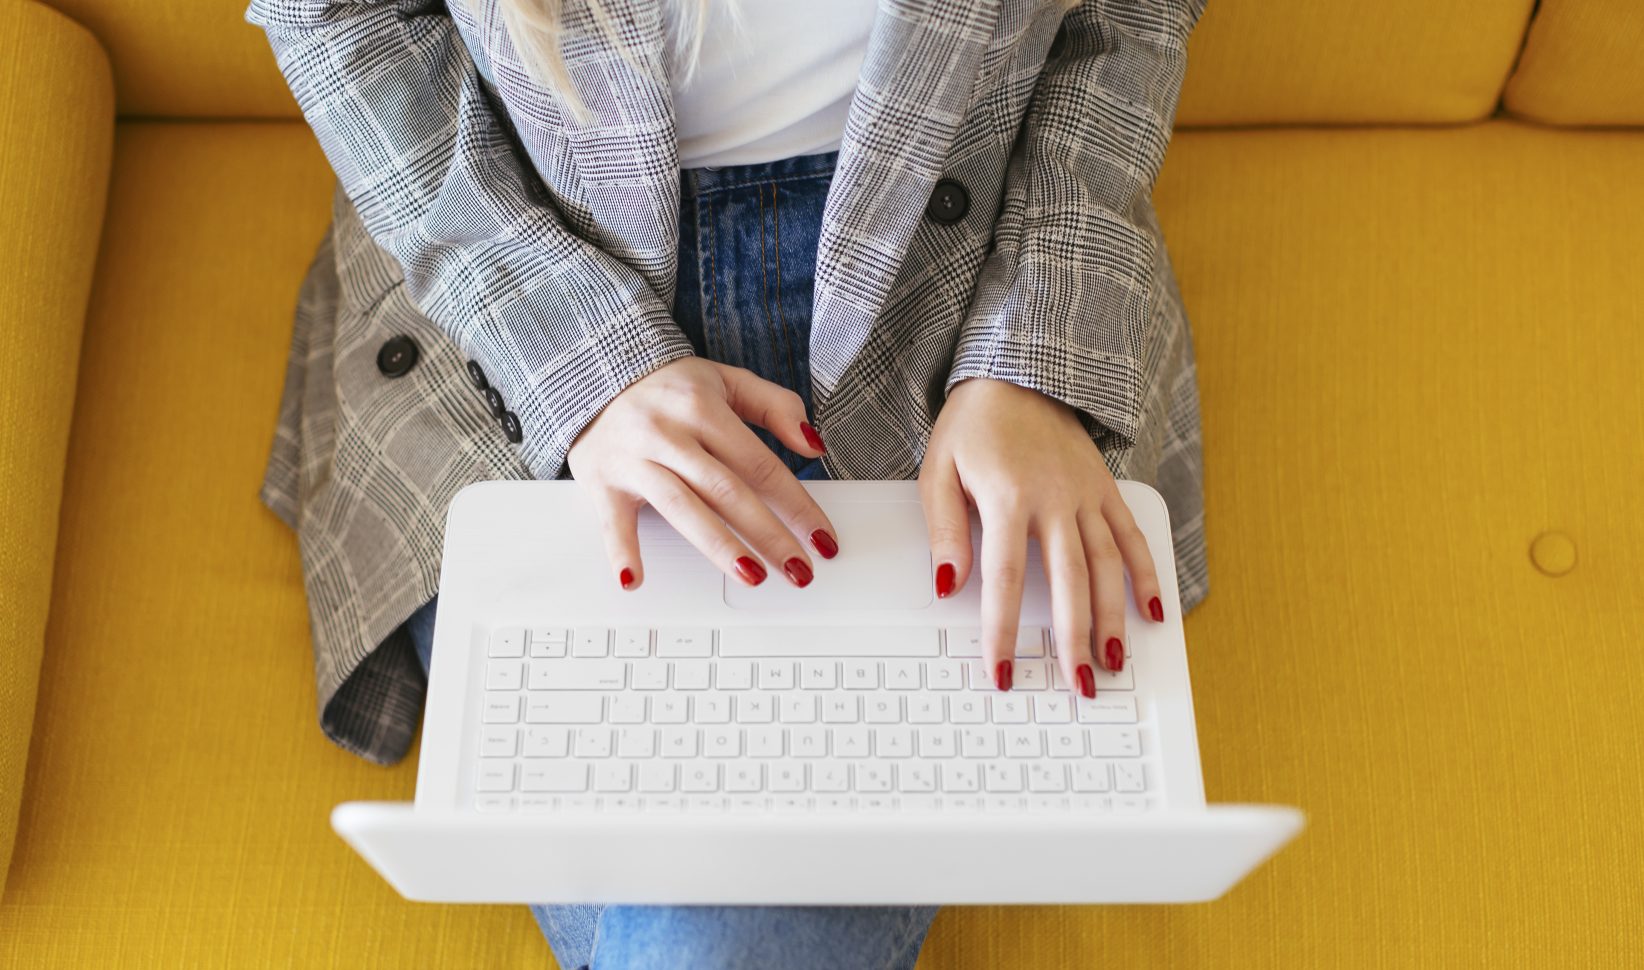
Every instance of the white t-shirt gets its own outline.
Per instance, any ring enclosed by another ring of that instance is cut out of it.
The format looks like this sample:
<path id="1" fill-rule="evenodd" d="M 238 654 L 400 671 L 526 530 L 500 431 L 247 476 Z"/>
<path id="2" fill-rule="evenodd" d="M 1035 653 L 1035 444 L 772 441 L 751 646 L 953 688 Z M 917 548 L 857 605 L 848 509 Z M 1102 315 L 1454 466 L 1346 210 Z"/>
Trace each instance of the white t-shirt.
<path id="1" fill-rule="evenodd" d="M 710 3 L 697 72 L 687 86 L 674 78 L 673 95 L 681 168 L 759 163 L 839 149 L 851 98 L 855 90 L 878 0 L 738 0 L 742 30 L 738 33 L 721 0 Z M 661 4 L 668 38 L 676 37 L 675 2 Z"/>

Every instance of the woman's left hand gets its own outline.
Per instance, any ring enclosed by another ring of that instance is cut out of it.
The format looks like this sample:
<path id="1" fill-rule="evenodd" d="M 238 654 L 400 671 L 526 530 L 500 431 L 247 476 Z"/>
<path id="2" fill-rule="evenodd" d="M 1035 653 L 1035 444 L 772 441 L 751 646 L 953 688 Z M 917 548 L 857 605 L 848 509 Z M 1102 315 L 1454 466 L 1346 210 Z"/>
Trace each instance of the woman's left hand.
<path id="1" fill-rule="evenodd" d="M 1162 622 L 1162 604 L 1150 551 L 1101 455 L 1071 407 L 1040 392 L 1001 380 L 972 377 L 953 386 L 934 426 L 920 472 L 919 487 L 931 539 L 937 596 L 946 597 L 964 586 L 973 567 L 968 505 L 977 507 L 984 531 L 981 547 L 983 666 L 999 689 L 1009 689 L 1026 567 L 1027 541 L 1030 535 L 1039 540 L 1052 598 L 1052 628 L 1065 681 L 1086 698 L 1095 696 L 1093 661 L 1112 671 L 1123 668 L 1125 634 L 1124 569 L 1128 568 L 1140 614 Z"/>

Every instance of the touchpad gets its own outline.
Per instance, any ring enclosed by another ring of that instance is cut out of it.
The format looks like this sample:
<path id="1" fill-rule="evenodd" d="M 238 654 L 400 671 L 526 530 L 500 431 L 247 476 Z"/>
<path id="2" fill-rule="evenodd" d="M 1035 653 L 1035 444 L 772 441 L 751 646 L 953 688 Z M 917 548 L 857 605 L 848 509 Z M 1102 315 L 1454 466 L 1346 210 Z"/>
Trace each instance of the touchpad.
<path id="1" fill-rule="evenodd" d="M 920 609 L 932 601 L 932 570 L 928 535 L 920 504 L 911 500 L 829 501 L 826 512 L 836 529 L 840 552 L 830 561 L 806 546 L 814 573 L 813 583 L 802 589 L 794 586 L 775 564 L 767 563 L 769 575 L 759 586 L 751 587 L 728 575 L 724 578 L 725 602 L 733 608 L 763 610 Z"/>

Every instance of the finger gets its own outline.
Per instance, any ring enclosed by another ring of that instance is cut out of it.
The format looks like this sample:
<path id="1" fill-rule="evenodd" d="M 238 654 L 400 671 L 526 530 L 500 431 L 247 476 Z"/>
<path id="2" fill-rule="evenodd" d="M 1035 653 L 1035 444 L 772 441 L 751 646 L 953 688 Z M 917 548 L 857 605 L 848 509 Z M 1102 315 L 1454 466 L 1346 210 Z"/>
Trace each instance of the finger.
<path id="1" fill-rule="evenodd" d="M 813 578 L 813 568 L 807 554 L 790 529 L 776 516 L 758 493 L 738 474 L 705 450 L 696 448 L 674 456 L 670 467 L 681 480 L 768 562 L 777 563 L 791 584 L 798 587 L 808 586 Z"/>
<path id="2" fill-rule="evenodd" d="M 818 457 L 826 452 L 825 445 L 819 433 L 808 421 L 802 397 L 790 388 L 764 379 L 747 369 L 728 365 L 720 365 L 728 403 L 738 416 L 771 432 L 786 446 L 797 453 Z"/>
<path id="3" fill-rule="evenodd" d="M 1071 688 L 1088 697 L 1094 696 L 1094 672 L 1091 666 L 1090 646 L 1092 629 L 1091 588 L 1085 550 L 1076 516 L 1069 514 L 1037 528 L 1052 596 L 1052 620 L 1058 660 L 1064 677 Z"/>
<path id="4" fill-rule="evenodd" d="M 621 588 L 628 590 L 636 589 L 644 579 L 640 548 L 637 533 L 637 509 L 641 501 L 638 497 L 613 488 L 600 488 L 595 492 L 594 501 L 608 558 Z"/>
<path id="5" fill-rule="evenodd" d="M 962 588 L 970 572 L 972 557 L 972 541 L 968 506 L 956 467 L 950 459 L 938 458 L 922 465 L 918 480 L 934 566 L 934 592 L 939 599 L 951 596 Z"/>
<path id="6" fill-rule="evenodd" d="M 1134 598 L 1140 614 L 1161 623 L 1164 618 L 1160 583 L 1157 577 L 1154 561 L 1145 536 L 1137 526 L 1133 515 L 1121 496 L 1115 492 L 1114 496 L 1103 504 L 1104 515 L 1130 576 Z"/>
<path id="7" fill-rule="evenodd" d="M 1081 532 L 1092 579 L 1095 622 L 1093 652 L 1098 664 L 1113 672 L 1122 669 L 1124 658 L 1125 613 L 1123 560 L 1106 521 L 1095 507 L 1080 518 Z"/>
<path id="8" fill-rule="evenodd" d="M 758 585 L 766 576 L 764 566 L 695 491 L 669 469 L 650 461 L 644 461 L 633 476 L 636 491 L 693 546 L 725 573 L 750 586 Z"/>
<path id="9" fill-rule="evenodd" d="M 721 462 L 751 487 L 762 503 L 781 520 L 792 535 L 802 537 L 825 558 L 833 558 L 838 552 L 837 531 L 825 513 L 788 467 L 744 424 L 732 417 L 702 430 L 702 442 L 708 453 Z"/>
<path id="10" fill-rule="evenodd" d="M 982 504 L 981 566 L 982 570 L 982 603 L 981 614 L 984 668 L 998 689 L 1009 689 L 1013 668 L 1014 647 L 1018 628 L 1025 569 L 1027 536 L 1026 519 L 1009 503 Z"/>

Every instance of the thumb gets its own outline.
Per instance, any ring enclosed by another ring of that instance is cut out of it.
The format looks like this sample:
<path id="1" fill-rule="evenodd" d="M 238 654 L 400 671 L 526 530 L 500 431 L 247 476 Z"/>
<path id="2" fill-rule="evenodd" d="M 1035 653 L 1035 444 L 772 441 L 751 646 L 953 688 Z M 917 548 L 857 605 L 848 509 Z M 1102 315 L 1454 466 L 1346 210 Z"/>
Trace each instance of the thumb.
<path id="1" fill-rule="evenodd" d="M 743 420 L 759 426 L 774 434 L 782 444 L 797 453 L 813 457 L 821 456 L 825 450 L 821 437 L 808 421 L 803 401 L 799 394 L 782 385 L 762 378 L 745 368 L 719 364 L 719 368 L 726 391 L 728 405 Z"/>
<path id="2" fill-rule="evenodd" d="M 931 545 L 935 592 L 938 597 L 944 598 L 957 592 L 964 585 L 972 564 L 972 546 L 968 505 L 956 468 L 950 458 L 932 455 L 921 467 L 919 487 Z"/>

